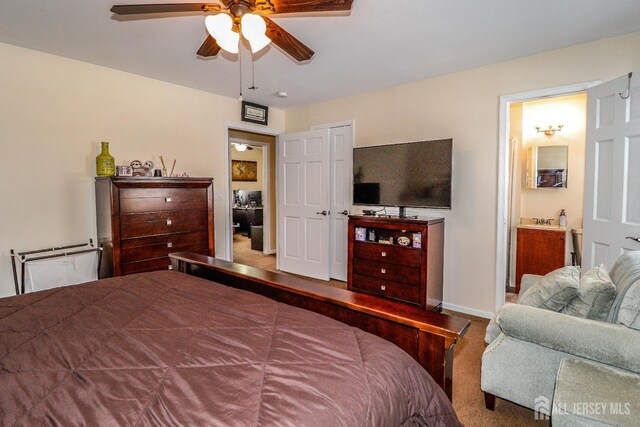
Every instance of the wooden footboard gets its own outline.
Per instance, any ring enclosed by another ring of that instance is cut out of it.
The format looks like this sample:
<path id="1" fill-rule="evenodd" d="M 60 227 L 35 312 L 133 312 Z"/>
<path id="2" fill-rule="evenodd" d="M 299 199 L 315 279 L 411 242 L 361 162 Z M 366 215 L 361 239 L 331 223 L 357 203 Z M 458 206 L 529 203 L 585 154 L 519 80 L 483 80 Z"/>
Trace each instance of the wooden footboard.
<path id="1" fill-rule="evenodd" d="M 272 272 L 192 253 L 180 252 L 169 255 L 175 270 L 211 280 L 225 285 L 246 290 L 266 296 L 277 301 L 319 313 L 379 336 L 395 344 L 407 352 L 425 368 L 451 399 L 452 393 L 453 357 L 454 345 L 466 332 L 470 324 L 468 320 L 443 314 L 423 310 L 369 295 L 328 286 L 301 278 L 280 273 Z"/>

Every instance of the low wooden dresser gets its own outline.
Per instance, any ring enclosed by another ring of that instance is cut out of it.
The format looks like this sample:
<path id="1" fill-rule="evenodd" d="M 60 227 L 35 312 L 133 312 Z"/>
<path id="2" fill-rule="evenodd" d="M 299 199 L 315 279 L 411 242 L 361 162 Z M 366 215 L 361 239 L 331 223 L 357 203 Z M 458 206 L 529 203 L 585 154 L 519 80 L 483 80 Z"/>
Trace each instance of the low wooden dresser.
<path id="1" fill-rule="evenodd" d="M 213 179 L 209 178 L 162 178 L 140 177 L 97 177 L 96 182 L 96 206 L 98 241 L 104 248 L 100 274 L 100 278 L 173 268 L 167 254 L 172 252 L 187 251 L 214 257 Z"/>
<path id="2" fill-rule="evenodd" d="M 428 310 L 441 310 L 443 283 L 444 218 L 427 218 L 415 219 L 350 215 L 349 220 L 348 247 L 348 290 L 364 292 L 406 303 Z"/>

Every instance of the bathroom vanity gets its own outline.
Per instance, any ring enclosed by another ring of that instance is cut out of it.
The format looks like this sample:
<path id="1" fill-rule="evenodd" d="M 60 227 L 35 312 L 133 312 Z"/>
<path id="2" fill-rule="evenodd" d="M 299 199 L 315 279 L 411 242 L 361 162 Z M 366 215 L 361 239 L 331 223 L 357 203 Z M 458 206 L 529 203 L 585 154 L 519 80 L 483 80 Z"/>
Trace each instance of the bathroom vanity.
<path id="1" fill-rule="evenodd" d="M 517 228 L 516 276 L 516 293 L 520 292 L 521 279 L 524 274 L 533 274 L 544 275 L 565 265 L 565 256 L 566 228 L 556 225 L 520 224 Z"/>

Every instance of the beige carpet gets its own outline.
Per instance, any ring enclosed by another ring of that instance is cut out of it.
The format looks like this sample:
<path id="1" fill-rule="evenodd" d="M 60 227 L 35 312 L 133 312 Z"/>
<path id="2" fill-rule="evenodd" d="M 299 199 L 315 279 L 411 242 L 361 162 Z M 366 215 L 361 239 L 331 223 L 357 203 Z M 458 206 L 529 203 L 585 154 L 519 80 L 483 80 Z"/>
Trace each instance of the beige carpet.
<path id="1" fill-rule="evenodd" d="M 276 258 L 275 254 L 270 255 L 266 255 L 261 251 L 251 249 L 251 239 L 240 234 L 241 233 L 235 233 L 233 241 L 233 258 L 234 262 L 284 274 L 295 276 L 295 274 L 292 274 L 281 271 L 276 268 Z M 346 289 L 346 282 L 344 282 L 332 279 L 328 281 L 321 280 L 305 277 L 305 279 L 314 281 L 331 286 Z"/>
<path id="2" fill-rule="evenodd" d="M 484 398 L 480 388 L 481 356 L 485 347 L 483 339 L 488 320 L 459 313 L 445 311 L 446 313 L 467 318 L 472 322 L 466 335 L 456 347 L 454 358 L 453 403 L 460 419 L 466 426 L 546 426 L 551 425 L 546 421 L 535 421 L 533 411 L 497 398 L 495 411 L 486 410 L 484 406 Z M 251 250 L 249 238 L 236 234 L 234 238 L 234 261 L 240 263 L 272 271 L 277 271 L 275 255 L 265 255 L 260 251 Z M 346 283 L 334 280 L 327 282 L 318 280 L 318 282 L 332 286 L 346 288 Z"/>
<path id="3" fill-rule="evenodd" d="M 489 320 L 445 310 L 445 313 L 463 317 L 472 321 L 466 336 L 456 346 L 454 356 L 453 403 L 460 420 L 467 426 L 550 426 L 548 421 L 535 420 L 533 411 L 501 399 L 497 399 L 495 411 L 490 411 L 485 408 L 483 394 L 480 389 L 480 379 L 481 357 L 485 347 L 484 334 Z M 509 369 L 508 365 L 503 369 Z"/>

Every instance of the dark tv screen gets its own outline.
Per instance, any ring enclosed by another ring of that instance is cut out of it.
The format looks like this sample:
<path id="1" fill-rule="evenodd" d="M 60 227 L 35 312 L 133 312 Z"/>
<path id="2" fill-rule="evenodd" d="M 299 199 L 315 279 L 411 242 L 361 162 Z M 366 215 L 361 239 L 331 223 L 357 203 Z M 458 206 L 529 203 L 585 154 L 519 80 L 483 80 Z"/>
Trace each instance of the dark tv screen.
<path id="1" fill-rule="evenodd" d="M 453 139 L 438 140 L 356 148 L 353 152 L 354 182 L 354 204 L 359 205 L 392 206 L 434 208 L 451 208 L 452 145 Z"/>

